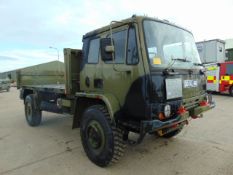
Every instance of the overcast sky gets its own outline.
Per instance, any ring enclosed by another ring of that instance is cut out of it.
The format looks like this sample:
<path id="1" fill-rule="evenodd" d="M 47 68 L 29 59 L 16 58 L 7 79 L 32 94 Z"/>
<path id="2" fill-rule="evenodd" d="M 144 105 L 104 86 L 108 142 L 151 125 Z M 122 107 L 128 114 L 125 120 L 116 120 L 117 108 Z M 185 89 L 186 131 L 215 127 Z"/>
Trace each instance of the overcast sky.
<path id="1" fill-rule="evenodd" d="M 134 14 L 141 15 L 145 15 L 162 19 L 167 19 L 192 31 L 196 41 L 206 40 L 218 38 L 221 39 L 233 38 L 233 27 L 232 20 L 233 0 L 221 0 L 217 1 L 209 0 L 137 0 L 118 0 L 116 1 L 100 0 L 21 0 L 0 0 L 0 72 L 2 72 L 40 63 L 52 61 L 57 59 L 57 51 L 48 47 L 51 46 L 59 49 L 60 59 L 63 60 L 63 48 L 82 48 L 82 35 L 92 30 L 108 24 L 113 20 L 119 20 L 130 17 Z"/>

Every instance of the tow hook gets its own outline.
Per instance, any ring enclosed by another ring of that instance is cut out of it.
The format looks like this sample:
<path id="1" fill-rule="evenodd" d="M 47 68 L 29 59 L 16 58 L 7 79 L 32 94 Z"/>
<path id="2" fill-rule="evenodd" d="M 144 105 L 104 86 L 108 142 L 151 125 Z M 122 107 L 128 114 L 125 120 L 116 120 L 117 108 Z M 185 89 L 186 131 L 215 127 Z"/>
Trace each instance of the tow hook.
<path id="1" fill-rule="evenodd" d="M 194 119 L 201 118 L 203 117 L 203 114 L 199 114 L 201 115 L 195 115 L 191 116 L 193 120 Z"/>
<path id="2" fill-rule="evenodd" d="M 129 145 L 135 145 L 140 144 L 143 140 L 146 134 L 147 133 L 140 133 L 139 138 L 138 136 L 137 140 L 134 140 L 128 139 L 127 142 Z"/>
<path id="3" fill-rule="evenodd" d="M 184 125 L 188 125 L 189 121 L 188 123 L 188 120 L 186 120 L 180 123 L 176 123 L 171 126 L 171 127 L 163 129 L 158 130 L 157 132 L 159 136 L 162 136 L 178 129 L 182 129 Z"/>

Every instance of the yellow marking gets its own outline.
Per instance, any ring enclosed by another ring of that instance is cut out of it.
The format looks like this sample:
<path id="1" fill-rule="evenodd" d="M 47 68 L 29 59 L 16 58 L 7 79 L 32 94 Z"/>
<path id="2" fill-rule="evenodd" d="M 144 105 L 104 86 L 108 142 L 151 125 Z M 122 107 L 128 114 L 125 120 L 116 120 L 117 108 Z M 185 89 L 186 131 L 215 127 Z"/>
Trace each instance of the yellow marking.
<path id="1" fill-rule="evenodd" d="M 221 80 L 228 81 L 230 80 L 230 76 L 221 76 Z"/>
<path id="2" fill-rule="evenodd" d="M 208 67 L 207 70 L 217 70 L 217 67 L 215 66 L 211 66 L 213 67 Z"/>
<path id="3" fill-rule="evenodd" d="M 214 80 L 213 83 L 216 84 L 217 82 L 217 80 Z"/>
<path id="4" fill-rule="evenodd" d="M 230 80 L 229 84 L 233 84 L 233 80 Z"/>
<path id="5" fill-rule="evenodd" d="M 207 76 L 207 80 L 214 80 L 214 76 Z"/>
<path id="6" fill-rule="evenodd" d="M 157 64 L 155 65 L 161 64 L 161 59 L 158 57 L 154 57 L 153 60 L 153 64 Z"/>

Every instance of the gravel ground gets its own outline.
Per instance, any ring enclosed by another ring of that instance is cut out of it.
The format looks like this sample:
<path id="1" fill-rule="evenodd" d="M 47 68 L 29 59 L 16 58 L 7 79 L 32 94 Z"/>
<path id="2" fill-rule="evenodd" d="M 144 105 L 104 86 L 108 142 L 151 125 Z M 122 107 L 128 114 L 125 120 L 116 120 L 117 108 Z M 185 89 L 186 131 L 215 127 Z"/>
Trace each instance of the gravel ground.
<path id="1" fill-rule="evenodd" d="M 84 175 L 127 174 L 143 174 L 148 175 L 152 174 L 173 175 L 233 175 L 233 98 L 226 95 L 214 95 L 213 99 L 217 102 L 216 108 L 204 114 L 204 118 L 193 120 L 183 130 L 178 136 L 169 140 L 158 138 L 152 135 L 147 135 L 142 144 L 135 146 L 127 146 L 125 155 L 118 164 L 105 168 L 98 167 L 89 161 L 85 154 L 80 141 L 79 129 L 71 130 L 72 120 L 71 116 L 60 115 L 51 113 L 43 112 L 43 122 L 41 126 L 37 127 L 29 127 L 26 123 L 24 115 L 24 108 L 23 103 L 19 98 L 19 93 L 15 88 L 11 88 L 11 92 L 0 92 L 0 175 L 53 175 L 51 174 L 61 175 L 65 174 L 70 175 Z"/>

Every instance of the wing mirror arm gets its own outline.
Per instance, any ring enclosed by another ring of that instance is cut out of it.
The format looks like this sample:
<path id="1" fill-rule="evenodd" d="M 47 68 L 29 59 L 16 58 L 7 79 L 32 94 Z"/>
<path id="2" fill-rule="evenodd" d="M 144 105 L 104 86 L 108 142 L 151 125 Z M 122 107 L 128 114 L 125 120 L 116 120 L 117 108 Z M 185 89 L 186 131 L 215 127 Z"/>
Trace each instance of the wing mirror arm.
<path id="1" fill-rule="evenodd" d="M 101 56 L 103 61 L 114 61 L 114 54 L 115 48 L 113 43 L 112 45 L 113 41 L 111 38 L 102 38 L 100 41 Z"/>

